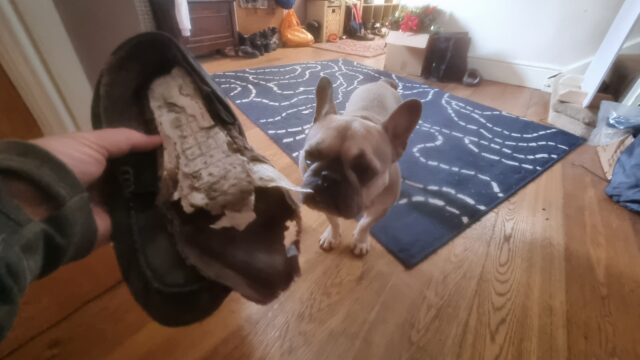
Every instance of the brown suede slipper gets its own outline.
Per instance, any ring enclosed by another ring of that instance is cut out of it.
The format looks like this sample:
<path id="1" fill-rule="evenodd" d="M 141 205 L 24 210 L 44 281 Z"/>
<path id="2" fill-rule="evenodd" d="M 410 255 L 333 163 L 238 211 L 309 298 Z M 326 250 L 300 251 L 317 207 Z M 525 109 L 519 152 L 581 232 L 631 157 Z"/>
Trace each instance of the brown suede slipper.
<path id="1" fill-rule="evenodd" d="M 151 134 L 161 133 L 164 148 L 155 152 L 134 154 L 110 161 L 106 177 L 109 193 L 109 211 L 113 220 L 113 241 L 122 274 L 134 297 L 146 312 L 159 323 L 169 326 L 185 325 L 203 319 L 217 309 L 231 290 L 235 290 L 248 299 L 260 303 L 270 302 L 287 288 L 300 271 L 297 258 L 300 228 L 299 207 L 291 192 L 302 191 L 291 183 L 250 147 L 240 125 L 220 91 L 198 64 L 172 38 L 162 33 L 144 33 L 127 40 L 114 51 L 95 88 L 92 110 L 93 128 L 127 127 Z M 285 242 L 285 233 L 290 234 L 288 248 Z"/>

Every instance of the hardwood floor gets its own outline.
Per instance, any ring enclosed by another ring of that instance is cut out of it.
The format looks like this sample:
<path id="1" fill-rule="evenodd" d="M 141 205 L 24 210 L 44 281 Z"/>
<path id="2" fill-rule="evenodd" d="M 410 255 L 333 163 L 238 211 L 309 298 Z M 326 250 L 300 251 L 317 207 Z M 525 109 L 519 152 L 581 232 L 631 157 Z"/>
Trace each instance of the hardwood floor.
<path id="1" fill-rule="evenodd" d="M 223 359 L 639 359 L 640 354 L 640 218 L 613 204 L 603 193 L 605 182 L 596 174 L 603 174 L 593 148 L 582 146 L 411 271 L 407 271 L 375 242 L 371 253 L 364 259 L 353 258 L 345 246 L 327 255 L 318 248 L 317 241 L 327 222 L 319 214 L 307 209 L 303 210 L 304 228 L 301 261 L 303 274 L 284 295 L 268 306 L 257 306 L 233 294 L 211 318 L 196 325 L 175 330 L 153 324 L 133 301 L 118 275 L 111 248 L 104 248 L 31 287 L 11 336 L 0 346 L 0 355 L 12 359 L 54 358 L 69 359 L 119 358 Z M 544 121 L 548 105 L 547 93 L 488 81 L 474 89 L 455 84 L 432 84 L 452 93 L 537 121 Z M 338 57 L 342 55 L 311 48 L 280 50 L 256 60 L 217 59 L 203 61 L 209 72 Z M 292 180 L 300 181 L 297 167 L 260 130 L 240 114 L 250 142 Z M 383 59 L 350 58 L 380 68 Z M 344 229 L 345 236 L 353 229 L 352 223 Z"/>

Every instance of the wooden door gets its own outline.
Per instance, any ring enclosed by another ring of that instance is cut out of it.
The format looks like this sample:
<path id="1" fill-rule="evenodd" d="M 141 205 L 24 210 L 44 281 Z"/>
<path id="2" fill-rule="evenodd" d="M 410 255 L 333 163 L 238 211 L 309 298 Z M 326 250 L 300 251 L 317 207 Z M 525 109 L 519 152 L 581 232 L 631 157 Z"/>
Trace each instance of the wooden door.
<path id="1" fill-rule="evenodd" d="M 42 132 L 31 112 L 16 89 L 3 67 L 0 64 L 0 139 L 12 138 L 17 139 L 30 139 L 42 136 Z"/>

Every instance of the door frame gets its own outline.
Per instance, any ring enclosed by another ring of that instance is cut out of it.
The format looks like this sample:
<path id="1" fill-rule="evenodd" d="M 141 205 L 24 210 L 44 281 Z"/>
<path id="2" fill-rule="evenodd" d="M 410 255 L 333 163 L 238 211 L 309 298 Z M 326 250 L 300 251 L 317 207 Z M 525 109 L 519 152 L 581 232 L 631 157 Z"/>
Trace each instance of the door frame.
<path id="1" fill-rule="evenodd" d="M 90 109 L 92 89 L 56 9 L 53 1 L 29 0 L 0 0 L 0 62 L 31 112 L 45 135 L 57 134 L 90 129 Z"/>
<path id="2" fill-rule="evenodd" d="M 587 94 L 582 104 L 585 109 L 590 106 L 602 83 L 612 67 L 618 54 L 627 40 L 631 31 L 640 18 L 640 0 L 625 0 L 610 27 L 605 37 L 590 64 L 585 74 L 580 88 Z"/>

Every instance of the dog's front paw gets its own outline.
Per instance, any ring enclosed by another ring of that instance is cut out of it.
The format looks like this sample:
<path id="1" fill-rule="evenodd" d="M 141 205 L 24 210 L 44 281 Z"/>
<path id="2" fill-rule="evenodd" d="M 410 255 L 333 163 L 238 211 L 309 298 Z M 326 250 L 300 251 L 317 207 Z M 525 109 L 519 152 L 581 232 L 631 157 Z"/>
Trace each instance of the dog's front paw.
<path id="1" fill-rule="evenodd" d="M 364 256 L 368 254 L 370 250 L 370 246 L 369 235 L 368 231 L 363 231 L 359 228 L 353 233 L 352 253 L 356 256 L 360 257 Z"/>
<path id="2" fill-rule="evenodd" d="M 366 242 L 357 242 L 352 245 L 352 251 L 354 255 L 360 257 L 364 256 L 368 254 L 370 250 L 370 244 L 367 240 Z"/>
<path id="3" fill-rule="evenodd" d="M 325 231 L 320 238 L 320 247 L 322 250 L 329 251 L 335 248 L 340 244 L 341 238 L 340 234 L 334 234 L 333 228 L 330 225 Z"/>

